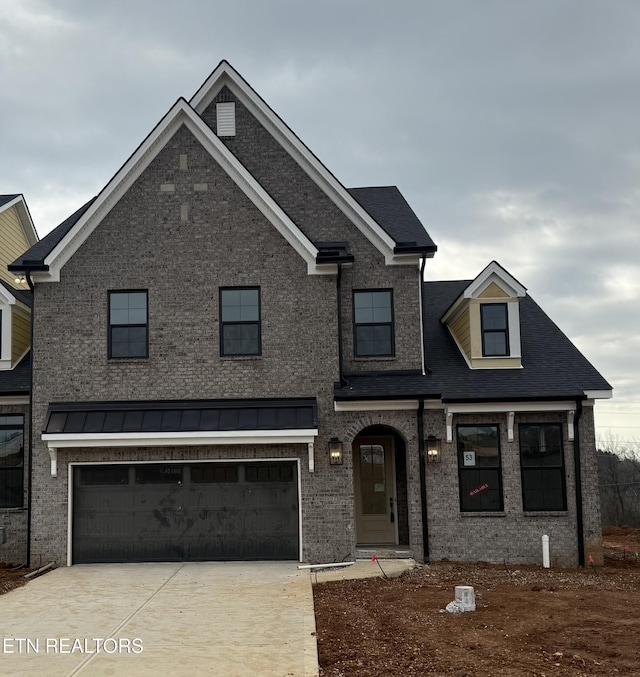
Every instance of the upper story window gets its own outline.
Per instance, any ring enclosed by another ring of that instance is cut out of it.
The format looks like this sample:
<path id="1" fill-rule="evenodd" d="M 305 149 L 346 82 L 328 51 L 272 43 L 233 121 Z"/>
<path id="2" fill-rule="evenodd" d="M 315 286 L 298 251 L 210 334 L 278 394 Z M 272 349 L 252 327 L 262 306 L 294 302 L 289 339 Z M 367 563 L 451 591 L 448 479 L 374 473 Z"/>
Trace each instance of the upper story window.
<path id="1" fill-rule="evenodd" d="M 499 441 L 499 427 L 495 425 L 460 425 L 457 429 L 460 501 L 461 511 L 501 511 L 503 507 L 501 467 Z"/>
<path id="2" fill-rule="evenodd" d="M 148 358 L 148 292 L 144 289 L 134 291 L 109 291 L 109 343 L 108 350 L 109 358 Z"/>
<path id="3" fill-rule="evenodd" d="M 220 315 L 221 319 L 220 336 L 220 351 L 223 356 L 261 355 L 261 324 L 260 301 L 260 289 L 256 287 L 252 288 L 236 288 L 220 288 Z"/>
<path id="4" fill-rule="evenodd" d="M 356 357 L 369 357 L 394 356 L 395 349 L 394 344 L 393 295 L 391 288 L 382 290 L 372 290 L 354 291 L 353 296 L 354 318 L 354 352 Z"/>
<path id="5" fill-rule="evenodd" d="M 482 353 L 484 357 L 497 356 L 508 356 L 509 352 L 507 303 L 485 303 L 480 306 L 481 314 L 482 348 Z"/>
<path id="6" fill-rule="evenodd" d="M 525 511 L 563 511 L 567 509 L 565 487 L 564 460 L 561 424 L 520 424 L 519 428 L 523 507 Z"/>
<path id="7" fill-rule="evenodd" d="M 24 454 L 24 420 L 22 415 L 0 416 L 0 507 L 23 507 L 23 476 Z"/>

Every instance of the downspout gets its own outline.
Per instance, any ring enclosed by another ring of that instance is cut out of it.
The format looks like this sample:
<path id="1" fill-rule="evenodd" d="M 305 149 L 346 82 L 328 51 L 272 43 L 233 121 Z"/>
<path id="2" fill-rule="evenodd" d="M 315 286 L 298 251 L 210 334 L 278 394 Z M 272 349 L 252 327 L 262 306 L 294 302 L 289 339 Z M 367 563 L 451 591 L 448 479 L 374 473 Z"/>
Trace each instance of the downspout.
<path id="1" fill-rule="evenodd" d="M 583 412 L 582 399 L 576 399 L 576 413 L 574 421 L 574 462 L 575 484 L 576 512 L 576 521 L 578 545 L 578 563 L 580 567 L 584 567 L 585 563 L 584 533 L 583 512 L 582 482 L 581 475 L 580 443 L 579 424 Z"/>
<path id="2" fill-rule="evenodd" d="M 339 377 L 340 387 L 344 386 L 347 382 L 344 376 L 344 361 L 343 354 L 342 331 L 342 306 L 341 289 L 342 267 L 342 263 L 338 262 L 337 265 L 338 268 L 336 282 L 337 306 L 337 320 L 338 342 L 339 372 Z"/>
<path id="3" fill-rule="evenodd" d="M 429 546 L 428 535 L 427 512 L 426 475 L 424 433 L 424 399 L 420 399 L 417 414 L 417 424 L 418 440 L 421 504 L 422 528 L 424 556 L 424 562 L 429 564 Z"/>
<path id="4" fill-rule="evenodd" d="M 33 466 L 33 383 L 34 361 L 34 331 L 35 289 L 29 270 L 26 273 L 26 280 L 31 291 L 32 295 L 30 326 L 30 339 L 31 363 L 30 378 L 29 401 L 29 427 L 28 450 L 28 472 L 27 495 L 27 537 L 26 560 L 27 566 L 30 566 L 31 550 L 32 510 L 32 488 Z"/>
<path id="5" fill-rule="evenodd" d="M 420 313 L 421 344 L 422 376 L 431 371 L 426 367 L 425 342 L 425 331 L 423 314 L 424 316 L 424 273 L 426 265 L 426 256 L 425 254 L 421 260 L 420 270 L 419 291 Z"/>

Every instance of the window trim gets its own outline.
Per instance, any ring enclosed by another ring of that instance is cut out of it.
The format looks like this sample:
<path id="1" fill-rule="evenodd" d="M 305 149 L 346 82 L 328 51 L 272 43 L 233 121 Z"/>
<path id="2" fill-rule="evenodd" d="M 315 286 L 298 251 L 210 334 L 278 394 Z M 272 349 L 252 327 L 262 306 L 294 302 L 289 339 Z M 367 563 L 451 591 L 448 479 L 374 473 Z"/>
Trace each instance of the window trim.
<path id="1" fill-rule="evenodd" d="M 20 470 L 20 492 L 21 498 L 18 504 L 13 505 L 9 505 L 6 500 L 2 500 L 4 498 L 0 492 L 0 509 L 14 509 L 25 508 L 25 490 L 24 486 L 25 474 L 25 421 L 26 417 L 24 414 L 4 413 L 0 417 L 20 417 L 22 421 L 22 441 L 21 448 L 22 452 Z M 19 424 L 0 424 L 0 429 L 16 429 Z M 5 470 L 13 470 L 16 466 L 0 467 L 0 473 L 4 473 Z"/>
<path id="2" fill-rule="evenodd" d="M 107 305 L 107 318 L 108 360 L 124 360 L 149 359 L 149 294 L 148 289 L 116 289 L 114 290 L 108 290 Z M 132 294 L 134 293 L 144 293 L 146 296 L 146 323 L 142 324 L 111 324 L 111 298 L 112 294 Z M 112 328 L 118 328 L 120 327 L 146 327 L 146 333 L 145 355 L 127 356 L 112 356 Z"/>
<path id="3" fill-rule="evenodd" d="M 361 289 L 352 289 L 352 324 L 353 352 L 354 358 L 376 360 L 374 359 L 396 357 L 395 344 L 395 321 L 393 288 L 365 288 Z M 356 313 L 355 298 L 357 293 L 376 293 L 379 292 L 388 292 L 390 296 L 391 322 L 363 323 L 356 323 Z M 377 355 L 364 355 L 358 354 L 357 331 L 357 327 L 370 327 L 373 326 L 391 326 L 391 352 Z"/>
<path id="4" fill-rule="evenodd" d="M 464 514 L 475 513 L 504 513 L 504 505 L 503 476 L 500 423 L 494 422 L 487 422 L 485 423 L 461 423 L 456 425 L 456 457 L 458 468 L 458 481 L 459 505 L 460 513 Z M 462 474 L 466 469 L 460 464 L 459 432 L 460 428 L 471 427 L 491 427 L 495 427 L 497 431 L 498 453 L 498 465 L 494 468 L 489 467 L 488 469 L 497 471 L 499 490 L 500 503 L 498 508 L 494 509 L 479 509 L 471 510 L 463 507 L 462 494 Z"/>
<path id="5" fill-rule="evenodd" d="M 481 332 L 482 356 L 489 358 L 502 357 L 508 357 L 511 355 L 510 348 L 509 334 L 510 330 L 508 303 L 504 302 L 496 302 L 494 303 L 480 303 L 480 310 Z M 504 308 L 505 328 L 500 330 L 484 328 L 484 315 L 483 308 L 491 306 L 501 306 Z M 505 352 L 503 353 L 487 354 L 485 346 L 485 336 L 488 334 L 503 334 L 505 338 Z"/>
<path id="6" fill-rule="evenodd" d="M 228 286 L 219 288 L 219 348 L 221 357 L 230 358 L 240 357 L 238 358 L 257 357 L 262 356 L 262 332 L 261 287 L 257 285 L 245 285 L 243 286 Z M 258 295 L 258 320 L 246 321 L 235 321 L 233 322 L 223 321 L 223 310 L 222 297 L 223 291 L 234 291 L 237 290 L 250 290 L 257 291 Z M 257 325 L 258 329 L 258 351 L 250 353 L 233 353 L 227 354 L 224 350 L 224 325 Z"/>
<path id="7" fill-rule="evenodd" d="M 545 512 L 568 512 L 568 507 L 565 464 L 565 450 L 564 427 L 561 422 L 522 422 L 518 424 L 518 451 L 520 466 L 521 492 L 523 512 L 530 512 L 534 513 Z M 525 483 L 524 478 L 526 471 L 538 468 L 524 468 L 522 461 L 522 429 L 528 426 L 553 426 L 560 429 L 560 450 L 561 462 L 560 466 L 547 466 L 547 468 L 559 470 L 561 475 L 563 498 L 563 508 L 528 508 L 525 504 Z"/>

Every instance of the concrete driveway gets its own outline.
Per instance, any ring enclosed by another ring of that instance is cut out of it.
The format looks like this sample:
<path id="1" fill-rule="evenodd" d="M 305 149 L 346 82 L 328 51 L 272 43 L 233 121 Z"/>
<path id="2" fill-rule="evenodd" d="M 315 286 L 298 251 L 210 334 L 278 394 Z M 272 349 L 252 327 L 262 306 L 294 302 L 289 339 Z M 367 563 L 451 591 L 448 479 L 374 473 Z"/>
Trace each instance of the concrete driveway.
<path id="1" fill-rule="evenodd" d="M 312 677 L 318 674 L 317 651 L 311 582 L 308 571 L 297 571 L 296 562 L 222 563 L 78 565 L 53 571 L 0 598 L 0 675 L 45 675 L 49 677 L 78 675 L 175 676 L 218 675 L 222 677 Z"/>

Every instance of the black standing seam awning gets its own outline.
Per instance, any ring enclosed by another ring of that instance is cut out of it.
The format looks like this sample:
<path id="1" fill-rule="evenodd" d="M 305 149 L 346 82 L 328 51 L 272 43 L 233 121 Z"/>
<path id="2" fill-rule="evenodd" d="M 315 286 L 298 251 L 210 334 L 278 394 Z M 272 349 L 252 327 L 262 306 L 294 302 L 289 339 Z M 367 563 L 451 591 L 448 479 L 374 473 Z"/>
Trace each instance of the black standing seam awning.
<path id="1" fill-rule="evenodd" d="M 318 427 L 316 398 L 290 398 L 282 399 L 144 401 L 53 403 L 49 405 L 47 420 L 43 434 L 80 434 L 157 433 L 245 431 L 309 430 Z"/>

